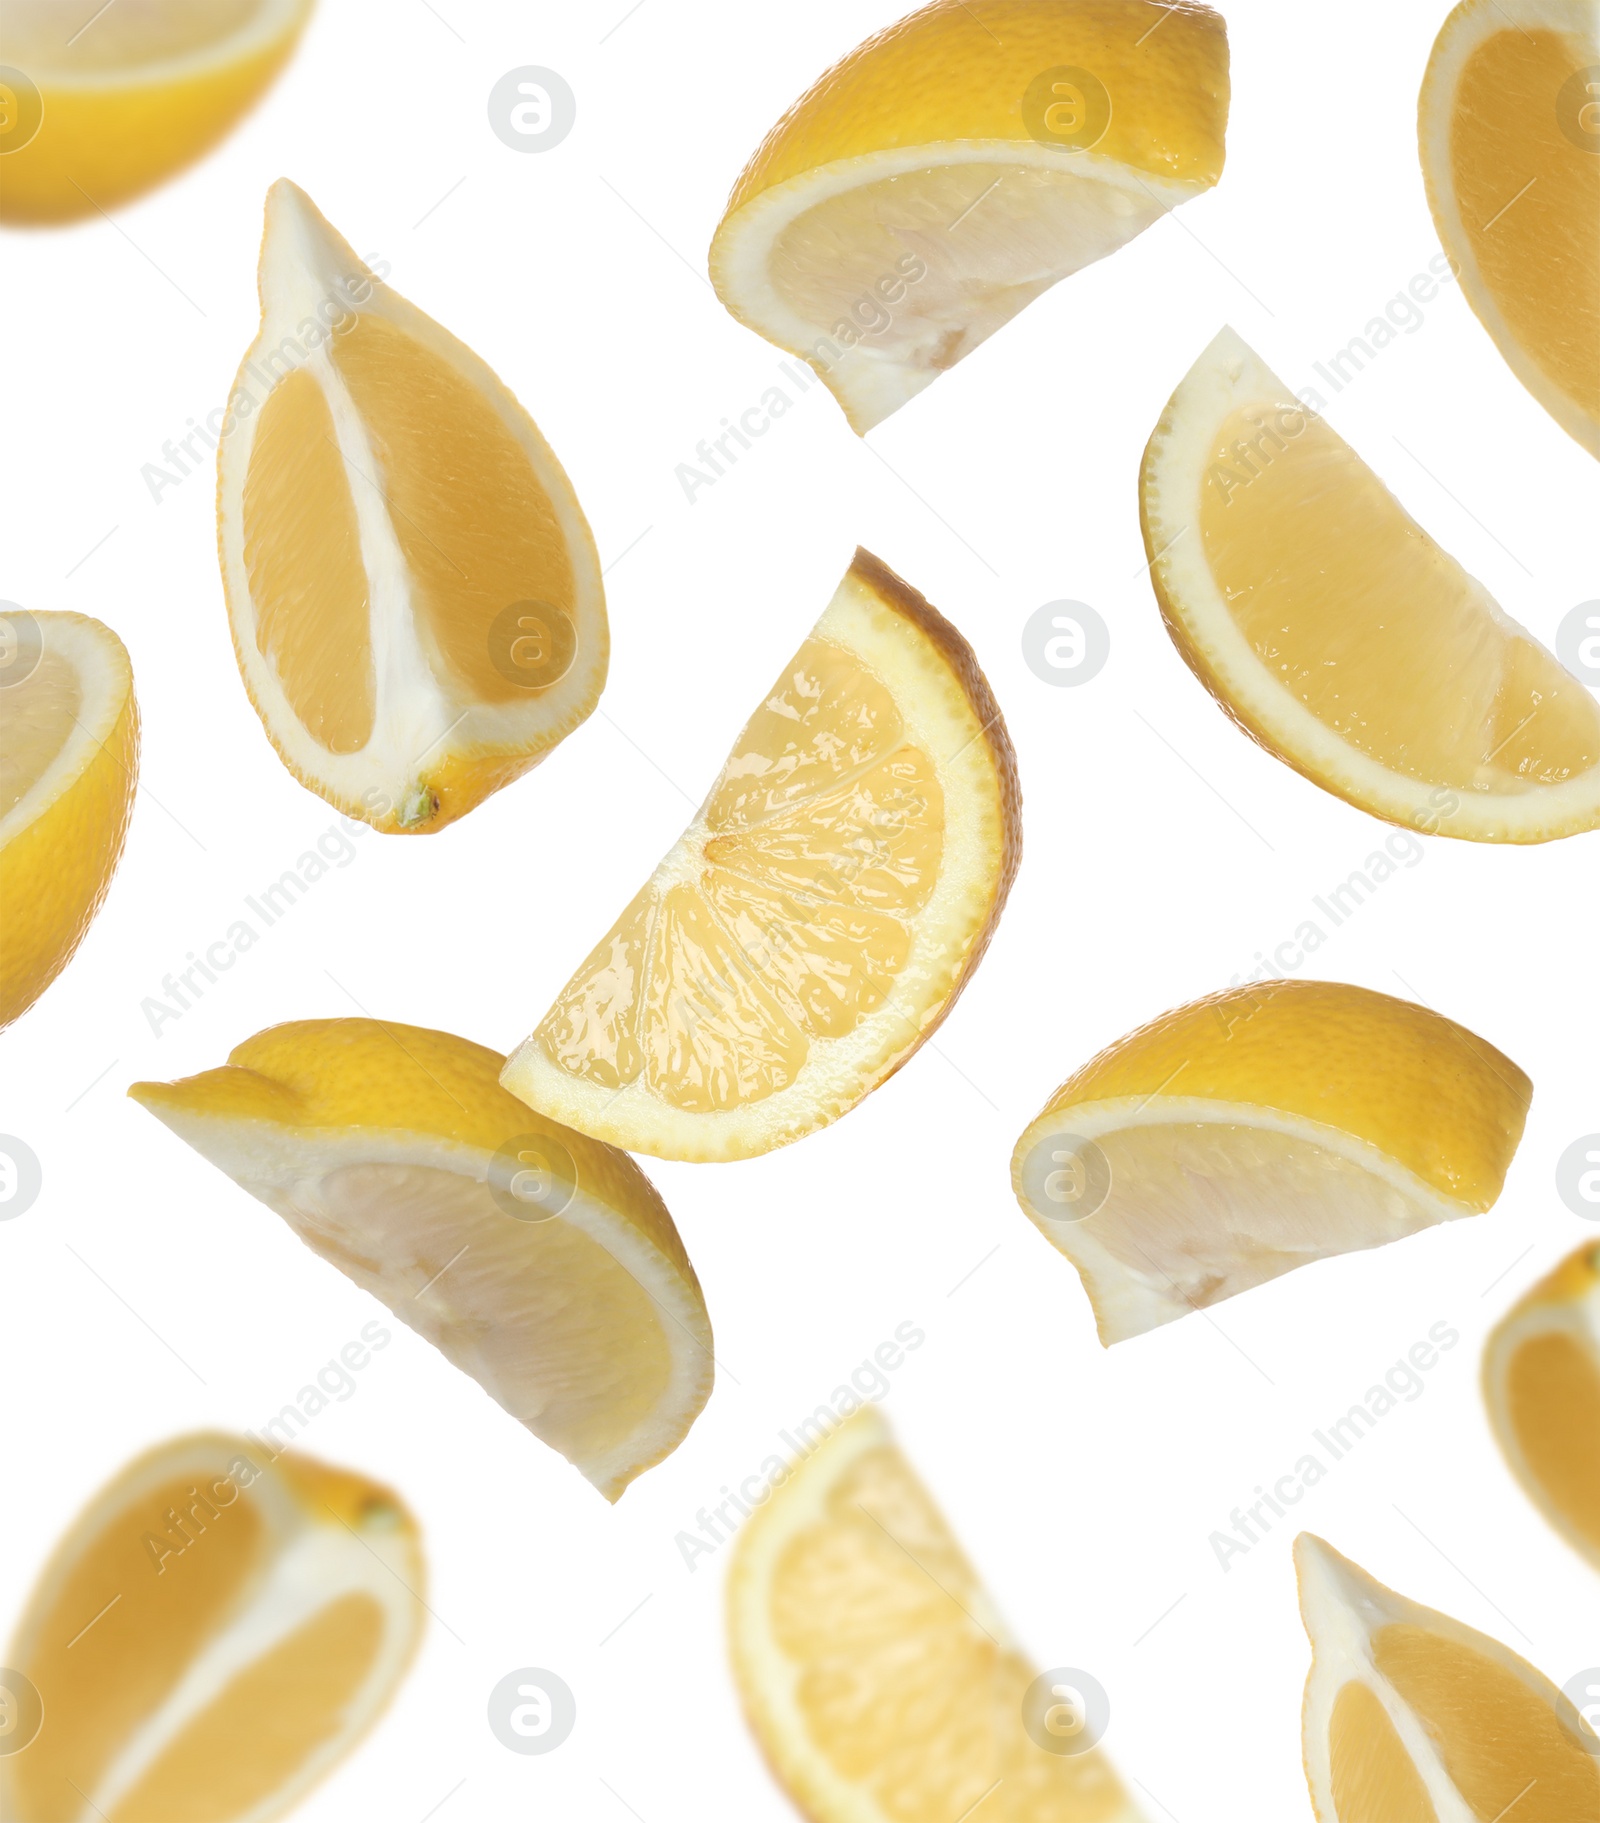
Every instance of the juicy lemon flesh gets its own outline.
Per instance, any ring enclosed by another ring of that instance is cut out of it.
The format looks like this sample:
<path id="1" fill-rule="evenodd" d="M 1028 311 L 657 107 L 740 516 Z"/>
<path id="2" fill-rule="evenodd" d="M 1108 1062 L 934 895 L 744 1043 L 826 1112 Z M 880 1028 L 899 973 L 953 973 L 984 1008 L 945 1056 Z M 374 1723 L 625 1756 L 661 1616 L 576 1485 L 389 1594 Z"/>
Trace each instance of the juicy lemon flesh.
<path id="1" fill-rule="evenodd" d="M 1450 145 L 1451 170 L 1466 235 L 1490 291 L 1518 342 L 1550 381 L 1594 419 L 1600 419 L 1600 155 L 1600 138 L 1585 152 L 1563 133 L 1557 99 L 1564 85 L 1581 68 L 1600 65 L 1600 34 L 1586 44 L 1546 28 L 1502 30 L 1485 39 L 1466 62 L 1456 93 Z"/>
<path id="2" fill-rule="evenodd" d="M 1464 571 L 1407 516 L 1362 459 L 1321 420 L 1286 398 L 1275 409 L 1243 408 L 1230 415 L 1218 434 L 1202 496 L 1200 531 L 1210 569 L 1235 621 L 1263 665 L 1324 725 L 1371 759 L 1413 779 L 1467 791 L 1500 793 L 1562 782 L 1600 764 L 1600 709 L 1582 686 L 1527 638 L 1494 617 Z M 1297 437 L 1279 434 L 1292 415 L 1305 424 Z"/>
<path id="3" fill-rule="evenodd" d="M 1032 1673 L 1017 1654 L 1000 1646 L 968 1613 L 985 1602 L 974 1572 L 940 1516 L 896 1449 L 863 1451 L 832 1487 L 818 1522 L 791 1539 L 772 1571 L 770 1622 L 774 1645 L 799 1671 L 793 1693 L 812 1747 L 841 1778 L 864 1791 L 894 1823 L 946 1823 L 980 1801 L 1003 1778 L 1005 1816 L 1030 1823 L 1098 1823 L 1121 1814 L 1125 1799 L 1113 1774 L 1097 1751 L 1075 1757 L 1049 1756 L 1034 1748 L 1022 1731 L 1021 1703 Z"/>
<path id="4" fill-rule="evenodd" d="M 0 818 L 9 813 L 48 770 L 65 747 L 77 723 L 82 704 L 82 689 L 75 667 L 58 652 L 45 649 L 30 676 L 7 690 L 4 701 L 4 721 L 0 731 Z"/>
<path id="5" fill-rule="evenodd" d="M 345 1709 L 368 1681 L 383 1642 L 386 1617 L 375 1599 L 363 1594 L 348 1594 L 337 1599 L 242 1671 L 179 1735 L 108 1815 L 108 1823 L 209 1823 L 245 1815 L 284 1786 L 312 1756 L 329 1748 L 345 1731 Z"/>
<path id="6" fill-rule="evenodd" d="M 1329 1723 L 1331 1782 L 1335 1816 L 1331 1823 L 1438 1823 L 1437 1813 L 1416 1767 L 1377 1696 L 1364 1684 L 1353 1680 L 1339 1691 Z"/>
<path id="7" fill-rule="evenodd" d="M 579 1461 L 602 1455 L 643 1429 L 671 1379 L 671 1354 L 656 1305 L 641 1283 L 592 1238 L 561 1218 L 524 1223 L 505 1214 L 485 1186 L 454 1173 L 422 1165 L 367 1163 L 339 1167 L 318 1180 L 314 1210 L 297 1213 L 295 1225 L 317 1252 L 381 1298 L 547 1443 Z"/>
<path id="8" fill-rule="evenodd" d="M 1164 212 L 1149 195 L 1074 173 L 996 161 L 944 165 L 868 182 L 807 209 L 777 237 L 768 266 L 774 289 L 797 315 L 826 334 L 837 324 L 848 324 L 861 336 L 861 348 L 934 373 L 951 367 L 1056 282 L 1121 248 Z"/>
<path id="9" fill-rule="evenodd" d="M 113 73 L 194 53 L 235 36 L 263 10 L 263 0 L 126 0 L 93 19 L 91 29 L 77 31 L 66 25 L 60 0 L 7 0 L 6 51 L 30 71 L 76 75 Z"/>
<path id="10" fill-rule="evenodd" d="M 256 617 L 255 642 L 282 682 L 292 711 L 309 734 L 331 753 L 358 752 L 372 736 L 376 710 L 376 688 L 370 632 L 370 600 L 355 506 L 326 396 L 314 377 L 303 368 L 288 375 L 266 399 L 255 434 L 243 500 L 245 560 Z"/>
<path id="11" fill-rule="evenodd" d="M 1576 1337 L 1558 1330 L 1530 1337 L 1517 1348 L 1507 1369 L 1506 1388 L 1511 1429 L 1528 1470 L 1554 1509 L 1595 1551 L 1600 1548 L 1600 1375 L 1592 1355 Z"/>
<path id="12" fill-rule="evenodd" d="M 748 724 L 710 799 L 688 878 L 646 886 L 580 969 L 535 1033 L 547 1056 L 570 1072 L 612 1090 L 644 1078 L 655 1095 L 684 1112 L 701 1113 L 760 1101 L 795 1082 L 817 1040 L 842 1038 L 884 1003 L 911 952 L 909 921 L 926 904 L 937 882 L 944 849 L 944 802 L 929 756 L 907 740 L 893 697 L 854 655 L 828 641 L 812 638 Z"/>
<path id="13" fill-rule="evenodd" d="M 1489 1823 L 1514 1809 L 1520 1823 L 1571 1823 L 1600 1815 L 1600 1761 L 1591 1756 L 1550 1707 L 1512 1671 L 1476 1650 L 1410 1623 L 1382 1627 L 1371 1644 L 1377 1671 L 1429 1730 L 1449 1778 L 1475 1817 Z"/>
<path id="14" fill-rule="evenodd" d="M 239 1600 L 262 1561 L 264 1525 L 258 1508 L 246 1493 L 222 1509 L 204 1498 L 207 1482 L 197 1473 L 156 1486 L 117 1512 L 68 1572 L 25 1670 L 47 1699 L 45 1726 L 29 1750 L 13 1762 L 17 1789 L 31 1823 L 78 1823 L 84 1801 L 72 1788 L 92 1793 L 123 1743 L 158 1709 Z M 176 1512 L 201 1548 L 166 1555 L 158 1574 L 144 1540 L 149 1535 L 181 1543 L 167 1512 Z"/>

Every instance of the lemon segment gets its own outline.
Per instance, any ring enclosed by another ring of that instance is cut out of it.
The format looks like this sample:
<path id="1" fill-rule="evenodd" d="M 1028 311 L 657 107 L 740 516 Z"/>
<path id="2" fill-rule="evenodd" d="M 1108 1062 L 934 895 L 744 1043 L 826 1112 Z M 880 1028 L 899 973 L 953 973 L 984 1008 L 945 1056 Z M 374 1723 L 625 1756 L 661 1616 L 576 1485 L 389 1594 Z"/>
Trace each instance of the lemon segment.
<path id="1" fill-rule="evenodd" d="M 506 1087 L 544 1115 L 631 1150 L 688 1160 L 744 1158 L 792 1141 L 842 1115 L 909 1058 L 945 1016 L 990 940 L 1016 869 L 1020 848 L 1020 797 L 1010 739 L 975 657 L 956 629 L 874 558 L 860 552 L 827 611 L 750 720 L 695 821 L 571 980 L 503 1073 Z"/>
<path id="2" fill-rule="evenodd" d="M 1495 1640 L 1392 1592 L 1309 1533 L 1300 1535 L 1295 1548 L 1302 1612 L 1314 1655 L 1304 1703 L 1304 1760 L 1318 1823 L 1489 1823 L 1513 1810 L 1525 1811 L 1530 1823 L 1591 1823 L 1600 1816 L 1600 1761 L 1584 1745 L 1583 1724 L 1570 1701 L 1532 1666 Z"/>
<path id="3" fill-rule="evenodd" d="M 1023 1700 L 1034 1675 L 939 1511 L 895 1444 L 878 1412 L 870 1405 L 844 1423 L 782 1481 L 737 1538 L 727 1592 L 728 1641 L 734 1676 L 752 1730 L 784 1790 L 814 1823 L 943 1823 L 982 1803 L 1000 1823 L 1140 1823 L 1139 1815 L 1100 1747 L 1072 1757 L 1048 1753 L 1034 1744 L 1023 1725 Z"/>
<path id="4" fill-rule="evenodd" d="M 733 316 L 813 366 L 862 435 L 914 396 L 1062 278 L 1115 251 L 1171 209 L 1214 186 L 1221 174 L 1229 94 L 1226 28 L 1212 9 L 1187 3 L 1158 10 L 1146 0 L 937 0 L 862 44 L 826 74 L 785 114 L 742 174 L 710 250 L 712 282 Z"/>
<path id="5" fill-rule="evenodd" d="M 135 1084 L 129 1093 L 199 1152 L 286 1220 L 303 1241 L 435 1346 L 534 1434 L 564 1455 L 610 1500 L 678 1445 L 710 1394 L 713 1358 L 711 1331 L 699 1286 L 669 1214 L 648 1180 L 627 1155 L 537 1116 L 499 1087 L 500 1055 L 448 1034 L 363 1018 L 277 1025 L 236 1048 L 226 1066 L 173 1084 Z"/>
<path id="6" fill-rule="evenodd" d="M 168 178 L 213 147 L 259 98 L 288 59 L 311 13 L 313 0 L 151 0 L 72 17 L 54 0 L 8 0 L 0 30 L 0 62 L 21 73 L 21 86 L 8 82 L 0 126 L 0 220 L 20 224 L 54 224 L 108 211 Z"/>
<path id="7" fill-rule="evenodd" d="M 1465 0 L 1450 14 L 1435 43 L 1419 101 L 1419 144 L 1429 200 L 1441 240 L 1456 266 L 1464 294 L 1519 380 L 1571 436 L 1600 457 L 1600 8 L 1591 0 Z"/>
<path id="8" fill-rule="evenodd" d="M 1422 1007 L 1360 988 L 1312 981 L 1273 981 L 1223 992 L 1177 1009 L 1118 1040 L 1063 1083 L 1016 1143 L 1012 1185 L 1025 1214 L 1080 1271 L 1104 1345 L 1122 1341 L 1331 1255 L 1380 1245 L 1493 1206 L 1522 1133 L 1532 1086 L 1518 1066 L 1465 1028 Z"/>
<path id="9" fill-rule="evenodd" d="M 533 766 L 592 712 L 605 680 L 609 641 L 598 555 L 571 484 L 531 419 L 479 357 L 376 278 L 297 187 L 282 180 L 269 191 L 260 272 L 262 330 L 242 362 L 219 449 L 219 545 L 233 641 L 246 688 L 278 753 L 294 776 L 344 811 L 386 832 L 436 832 Z"/>
<path id="10" fill-rule="evenodd" d="M 0 1759 L 0 1806 L 11 1823 L 174 1823 L 264 1823 L 290 1809 L 348 1753 L 388 1705 L 415 1653 L 423 1630 L 425 1571 L 416 1523 L 395 1494 L 365 1478 L 307 1459 L 277 1460 L 253 1438 L 206 1433 L 172 1440 L 139 1459 L 100 1491 L 60 1544 L 34 1590 L 6 1658 L 33 1683 L 43 1706 L 42 1727 L 25 1751 Z"/>
<path id="11" fill-rule="evenodd" d="M 1229 715 L 1270 752 L 1346 802 L 1408 828 L 1479 841 L 1536 843 L 1600 826 L 1600 704 L 1409 516 L 1362 459 L 1296 397 L 1230 329 L 1217 336 L 1173 395 L 1145 453 L 1140 505 L 1153 584 L 1169 632 L 1185 660 Z"/>
<path id="12" fill-rule="evenodd" d="M 0 623 L 0 680 L 10 671 L 19 681 L 0 684 L 0 967 L 0 1027 L 26 1011 L 71 959 L 103 901 L 122 850 L 132 809 L 138 764 L 138 718 L 128 654 L 115 633 L 93 618 L 69 613 L 42 613 Z"/>

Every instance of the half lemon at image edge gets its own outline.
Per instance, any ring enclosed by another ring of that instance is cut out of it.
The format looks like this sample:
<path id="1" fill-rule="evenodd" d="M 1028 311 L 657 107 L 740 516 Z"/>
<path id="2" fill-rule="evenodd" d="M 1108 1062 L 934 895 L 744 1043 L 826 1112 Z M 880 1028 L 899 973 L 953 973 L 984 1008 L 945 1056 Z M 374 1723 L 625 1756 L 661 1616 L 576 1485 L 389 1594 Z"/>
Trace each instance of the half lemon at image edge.
<path id="1" fill-rule="evenodd" d="M 1156 10 L 1145 0 L 937 0 L 859 45 L 789 108 L 745 167 L 711 246 L 709 272 L 721 301 L 740 322 L 809 363 L 840 402 L 853 429 L 863 435 L 938 378 L 1059 280 L 1116 251 L 1172 209 L 1202 194 L 1221 178 L 1230 92 L 1227 32 L 1220 14 L 1190 0 Z"/>
<path id="2" fill-rule="evenodd" d="M 505 1066 L 505 1086 L 542 1114 L 629 1150 L 689 1161 L 751 1158 L 835 1121 L 903 1065 L 936 1029 L 971 976 L 994 932 L 1021 857 L 1020 789 L 1009 734 L 973 651 L 956 628 L 876 558 L 860 550 L 828 608 L 749 720 L 696 818 Z"/>
<path id="3" fill-rule="evenodd" d="M 1536 843 L 1600 827 L 1600 704 L 1415 521 L 1367 464 L 1229 328 L 1216 336 L 1172 396 L 1146 450 L 1140 482 L 1142 524 L 1156 598 L 1178 651 L 1229 716 L 1273 755 L 1345 802 L 1409 829 L 1482 842 Z"/>
<path id="4" fill-rule="evenodd" d="M 298 1021 L 270 1028 L 234 1049 L 226 1066 L 171 1084 L 136 1083 L 130 1095 L 245 1190 L 279 1214 L 303 1242 L 435 1346 L 533 1434 L 561 1453 L 610 1501 L 681 1442 L 712 1390 L 713 1342 L 702 1293 L 671 1218 L 651 1183 L 628 1155 L 540 1117 L 499 1087 L 500 1054 L 447 1033 L 364 1018 Z"/>
<path id="5" fill-rule="evenodd" d="M 218 541 L 231 630 L 242 679 L 272 744 L 292 775 L 344 812 L 388 833 L 437 832 L 531 768 L 593 711 L 606 678 L 609 638 L 598 554 L 572 485 L 531 418 L 479 356 L 377 278 L 296 186 L 281 179 L 268 193 L 259 278 L 263 326 L 240 367 L 226 413 L 218 415 Z"/>
<path id="6" fill-rule="evenodd" d="M 396 1494 L 363 1476 L 296 1455 L 276 1458 L 255 1438 L 203 1432 L 166 1442 L 132 1463 L 97 1493 L 52 1554 L 6 1650 L 6 1666 L 32 1684 L 15 1705 L 32 1738 L 0 1757 L 0 1811 L 13 1823 L 264 1823 L 293 1808 L 370 1730 L 393 1698 L 418 1648 L 425 1621 L 425 1569 L 416 1522 Z"/>

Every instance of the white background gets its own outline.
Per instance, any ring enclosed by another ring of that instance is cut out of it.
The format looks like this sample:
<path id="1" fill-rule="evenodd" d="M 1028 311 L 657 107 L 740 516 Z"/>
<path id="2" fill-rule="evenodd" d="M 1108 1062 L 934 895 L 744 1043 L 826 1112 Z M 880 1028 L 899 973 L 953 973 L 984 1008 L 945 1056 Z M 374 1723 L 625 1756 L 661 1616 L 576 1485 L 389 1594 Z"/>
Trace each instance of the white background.
<path id="1" fill-rule="evenodd" d="M 729 187 L 769 125 L 825 66 L 896 15 L 882 0 L 669 0 L 533 7 L 479 0 L 327 0 L 266 104 L 202 165 L 109 221 L 5 238 L 4 596 L 104 617 L 129 645 L 145 724 L 141 786 L 126 853 L 105 907 L 70 970 L 0 1043 L 5 1128 L 41 1154 L 44 1195 L 0 1230 L 0 1331 L 9 1355 L 1 1633 L 64 1524 L 129 1455 L 189 1427 L 260 1425 L 379 1311 L 281 1224 L 121 1095 L 129 1081 L 197 1072 L 273 1021 L 367 1011 L 511 1048 L 679 832 L 748 712 L 826 603 L 859 540 L 922 589 L 971 638 L 1005 711 L 1023 768 L 1027 847 L 991 954 L 933 1046 L 835 1128 L 762 1160 L 706 1167 L 649 1162 L 705 1283 L 723 1370 L 690 1439 L 614 1509 L 407 1330 L 306 1434 L 307 1449 L 396 1484 L 425 1523 L 437 1625 L 380 1732 L 298 1814 L 311 1823 L 543 1816 L 612 1822 L 792 1815 L 743 1726 L 722 1649 L 722 1553 L 688 1574 L 673 1539 L 905 1319 L 926 1330 L 884 1408 L 1032 1655 L 1094 1671 L 1113 1696 L 1109 1749 L 1155 1823 L 1275 1823 L 1308 1818 L 1298 1716 L 1306 1664 L 1285 1525 L 1223 1575 L 1207 1539 L 1441 1319 L 1464 1340 L 1295 1515 L 1392 1585 L 1507 1641 L 1559 1681 L 1600 1660 L 1600 1587 L 1515 1491 L 1488 1433 L 1475 1381 L 1482 1335 L 1520 1290 L 1593 1233 L 1555 1198 L 1554 1160 L 1600 1121 L 1593 1040 L 1595 836 L 1522 851 L 1434 840 L 1314 957 L 1315 973 L 1425 1000 L 1507 1050 L 1537 1084 L 1526 1139 L 1495 1211 L 1381 1251 L 1326 1263 L 1106 1353 L 1074 1273 L 1017 1211 L 1006 1178 L 1012 1140 L 1067 1071 L 1135 1024 L 1247 972 L 1390 833 L 1257 750 L 1221 715 L 1172 650 L 1144 576 L 1135 483 L 1141 449 L 1172 387 L 1225 320 L 1298 387 L 1439 252 L 1415 156 L 1415 97 L 1444 0 L 1231 0 L 1234 105 L 1221 188 L 1042 300 L 861 444 L 820 386 L 693 506 L 673 470 L 775 381 L 780 354 L 723 313 L 702 271 Z M 261 199 L 289 174 L 398 288 L 482 353 L 534 414 L 574 480 L 607 564 L 614 661 L 601 709 L 538 770 L 435 839 L 371 835 L 185 1017 L 153 1036 L 140 1004 L 336 820 L 274 758 L 235 674 L 217 570 L 209 471 L 152 500 L 140 468 L 221 401 L 253 331 Z M 1328 409 L 1415 514 L 1543 640 L 1596 583 L 1594 464 L 1517 385 L 1453 286 Z M 1018 635 L 1035 607 L 1063 596 L 1094 604 L 1113 629 L 1109 666 L 1082 689 L 1049 688 L 1025 668 Z M 578 1694 L 577 1731 L 547 1758 L 513 1757 L 485 1725 L 491 1686 L 527 1664 L 555 1668 Z M 489 132 L 489 87 L 520 64 L 553 66 L 577 91 L 578 126 L 558 150 L 520 156 Z"/>

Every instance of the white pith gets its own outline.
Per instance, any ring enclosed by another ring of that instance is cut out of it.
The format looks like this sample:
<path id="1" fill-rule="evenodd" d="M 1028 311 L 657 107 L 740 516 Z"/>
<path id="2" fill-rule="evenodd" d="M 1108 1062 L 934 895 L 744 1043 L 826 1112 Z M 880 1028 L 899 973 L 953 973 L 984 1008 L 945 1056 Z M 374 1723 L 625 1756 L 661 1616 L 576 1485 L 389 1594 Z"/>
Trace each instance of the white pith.
<path id="1" fill-rule="evenodd" d="M 92 93 L 201 80 L 266 52 L 300 29 L 316 0 L 261 0 L 253 17 L 238 31 L 182 55 L 134 62 L 116 69 L 85 71 L 69 65 L 54 68 L 31 55 L 28 63 L 29 73 L 43 78 L 53 92 Z"/>
<path id="2" fill-rule="evenodd" d="M 1275 406 L 1295 396 L 1230 327 L 1219 333 L 1178 387 L 1150 447 L 1144 492 L 1148 542 L 1169 611 L 1176 617 L 1210 688 L 1279 751 L 1322 786 L 1403 827 L 1480 841 L 1537 842 L 1584 831 L 1600 824 L 1600 766 L 1555 785 L 1533 785 L 1517 793 L 1475 792 L 1459 784 L 1443 785 L 1405 775 L 1364 754 L 1328 727 L 1281 682 L 1258 656 L 1230 612 L 1205 556 L 1200 529 L 1204 482 L 1220 428 L 1237 409 Z M 1502 630 L 1541 645 L 1470 578 L 1483 610 Z M 1455 811 L 1441 809 L 1441 795 L 1455 799 Z"/>

